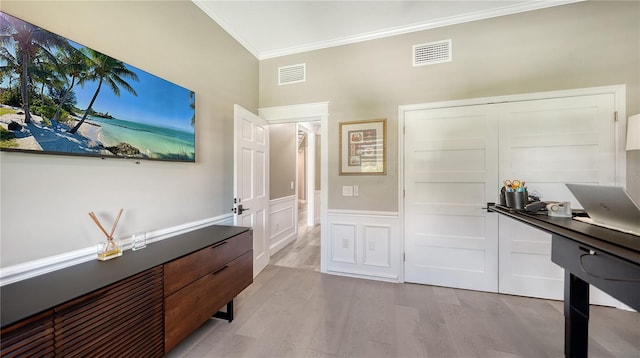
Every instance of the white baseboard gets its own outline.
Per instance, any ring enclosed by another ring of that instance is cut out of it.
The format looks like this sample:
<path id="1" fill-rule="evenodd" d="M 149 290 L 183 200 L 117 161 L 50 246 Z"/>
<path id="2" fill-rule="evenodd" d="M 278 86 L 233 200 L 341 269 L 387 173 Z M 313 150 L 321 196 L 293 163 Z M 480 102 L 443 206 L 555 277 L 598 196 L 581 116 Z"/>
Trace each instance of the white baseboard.
<path id="1" fill-rule="evenodd" d="M 347 272 L 340 271 L 334 270 L 328 270 L 327 273 L 332 275 L 348 277 L 378 281 L 396 283 L 401 283 L 397 275 L 390 275 L 378 274 L 372 275 L 366 272 L 357 271 Z"/>
<path id="2" fill-rule="evenodd" d="M 270 248 L 270 255 L 274 255 L 287 245 L 295 240 L 297 236 L 297 232 L 293 232 L 288 235 L 288 236 L 280 238 L 280 240 L 272 244 Z"/>
<path id="3" fill-rule="evenodd" d="M 81 263 L 96 259 L 96 248 L 94 246 L 30 261 L 6 267 L 0 268 L 0 286 L 2 286 L 61 269 Z M 201 228 L 213 225 L 233 225 L 233 214 L 226 214 L 221 216 L 200 220 L 185 224 L 153 231 L 147 233 L 147 242 L 148 244 L 166 239 L 191 231 Z M 123 249 L 126 250 L 132 246 L 130 240 L 123 240 Z"/>

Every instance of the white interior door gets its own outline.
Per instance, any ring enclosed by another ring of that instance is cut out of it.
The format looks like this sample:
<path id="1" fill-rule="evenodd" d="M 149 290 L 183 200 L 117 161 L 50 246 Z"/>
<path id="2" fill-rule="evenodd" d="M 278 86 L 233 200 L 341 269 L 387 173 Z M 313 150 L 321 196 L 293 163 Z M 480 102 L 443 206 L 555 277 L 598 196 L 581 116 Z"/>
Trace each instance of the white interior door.
<path id="1" fill-rule="evenodd" d="M 405 112 L 404 184 L 405 194 L 405 281 L 419 283 L 496 292 L 498 287 L 498 258 L 497 213 L 488 213 L 484 208 L 488 201 L 495 202 L 497 197 L 496 184 L 498 180 L 498 138 L 496 105 L 420 110 Z"/>
<path id="2" fill-rule="evenodd" d="M 268 241 L 269 177 L 269 140 L 267 122 L 239 105 L 234 105 L 235 129 L 234 176 L 234 205 L 237 211 L 234 217 L 234 224 L 253 228 L 254 277 L 264 269 L 269 261 L 270 255 Z"/>
<path id="3" fill-rule="evenodd" d="M 551 245 L 550 235 L 508 218 L 486 213 L 480 209 L 487 201 L 495 201 L 504 178 L 525 181 L 530 191 L 543 195 L 542 200 L 571 201 L 573 207 L 580 207 L 563 183 L 572 182 L 616 185 L 616 125 L 614 121 L 615 95 L 611 93 L 541 99 L 521 100 L 490 105 L 484 104 L 434 109 L 404 111 L 405 126 L 404 171 L 405 199 L 405 281 L 412 282 L 491 291 L 537 297 L 563 299 L 563 270 L 550 261 Z M 591 289 L 591 303 L 616 306 L 617 302 L 596 288 Z"/>
<path id="4" fill-rule="evenodd" d="M 595 95 L 535 100 L 500 104 L 499 110 L 500 147 L 499 152 L 500 178 L 525 180 L 529 191 L 541 194 L 543 200 L 570 201 L 574 208 L 579 206 L 564 184 L 572 182 L 615 185 L 616 165 L 614 109 L 614 94 Z M 500 217 L 500 292 L 555 299 L 563 299 L 563 270 L 550 261 L 551 245 L 550 235 L 508 218 Z M 612 304 L 610 297 L 593 288 L 592 303 L 603 304 Z"/>

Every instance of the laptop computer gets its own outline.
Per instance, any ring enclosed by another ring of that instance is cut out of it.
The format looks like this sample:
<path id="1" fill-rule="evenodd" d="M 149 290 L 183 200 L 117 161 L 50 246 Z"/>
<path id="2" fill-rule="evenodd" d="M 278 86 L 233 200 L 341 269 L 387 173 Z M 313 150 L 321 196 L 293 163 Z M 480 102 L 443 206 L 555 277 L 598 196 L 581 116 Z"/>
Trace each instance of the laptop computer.
<path id="1" fill-rule="evenodd" d="M 590 218 L 584 218 L 576 217 L 575 219 L 611 229 L 625 232 L 640 236 L 640 207 L 629 195 L 624 188 L 612 186 L 593 185 L 583 184 L 565 184 L 583 207 Z"/>

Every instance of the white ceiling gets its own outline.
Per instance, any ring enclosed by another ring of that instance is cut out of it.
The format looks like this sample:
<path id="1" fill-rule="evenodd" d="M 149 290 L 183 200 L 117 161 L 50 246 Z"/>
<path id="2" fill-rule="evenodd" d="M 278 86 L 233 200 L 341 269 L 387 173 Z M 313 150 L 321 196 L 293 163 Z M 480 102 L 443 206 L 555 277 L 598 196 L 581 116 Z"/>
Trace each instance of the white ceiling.
<path id="1" fill-rule="evenodd" d="M 509 0 L 489 1 L 474 0 L 470 1 L 445 0 L 437 1 L 408 1 L 404 0 L 382 1 L 339 1 L 317 0 L 279 1 L 264 0 L 260 1 L 245 1 L 191 0 L 256 57 L 262 59 L 270 58 L 395 35 L 527 11 L 576 2 L 581 0 L 529 0 L 513 1 Z"/>

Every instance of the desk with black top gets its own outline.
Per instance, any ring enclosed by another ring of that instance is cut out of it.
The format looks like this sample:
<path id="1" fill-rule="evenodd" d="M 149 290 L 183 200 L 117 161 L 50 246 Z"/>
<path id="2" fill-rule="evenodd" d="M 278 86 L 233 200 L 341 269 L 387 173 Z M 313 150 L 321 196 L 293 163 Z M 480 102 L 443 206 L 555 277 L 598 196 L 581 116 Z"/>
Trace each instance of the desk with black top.
<path id="1" fill-rule="evenodd" d="M 591 284 L 634 309 L 640 311 L 640 237 L 622 232 L 584 223 L 568 218 L 551 217 L 544 215 L 537 215 L 511 209 L 497 205 L 490 205 L 487 210 L 504 215 L 552 234 L 552 245 L 551 260 L 565 269 L 564 294 L 565 338 L 565 357 L 588 357 L 589 285 Z"/>

